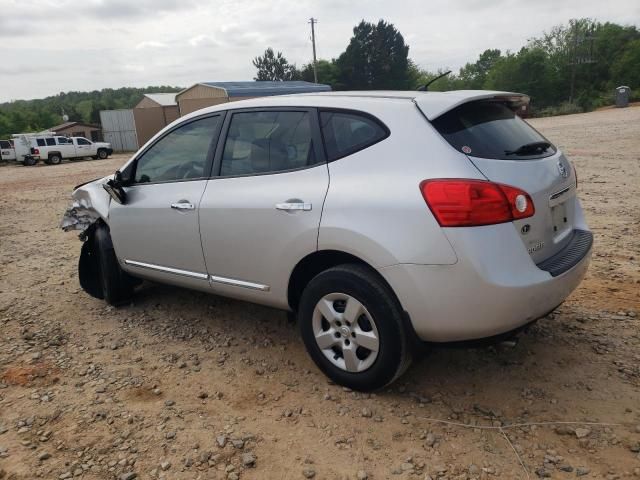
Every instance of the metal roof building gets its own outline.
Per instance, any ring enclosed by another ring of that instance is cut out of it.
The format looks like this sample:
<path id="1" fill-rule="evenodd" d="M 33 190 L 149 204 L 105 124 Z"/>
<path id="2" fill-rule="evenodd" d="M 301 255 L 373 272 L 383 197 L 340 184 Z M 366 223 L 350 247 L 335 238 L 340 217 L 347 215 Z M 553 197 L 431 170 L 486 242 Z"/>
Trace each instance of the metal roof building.
<path id="1" fill-rule="evenodd" d="M 175 120 L 180 116 L 176 100 L 176 93 L 149 93 L 144 95 L 140 102 L 133 109 L 138 147 L 143 145 L 159 131 L 167 125 Z"/>
<path id="2" fill-rule="evenodd" d="M 176 98 L 181 116 L 202 108 L 227 102 L 265 96 L 284 95 L 300 93 L 308 93 L 330 91 L 330 85 L 319 84 L 303 81 L 239 81 L 235 82 L 200 82 L 176 94 Z"/>

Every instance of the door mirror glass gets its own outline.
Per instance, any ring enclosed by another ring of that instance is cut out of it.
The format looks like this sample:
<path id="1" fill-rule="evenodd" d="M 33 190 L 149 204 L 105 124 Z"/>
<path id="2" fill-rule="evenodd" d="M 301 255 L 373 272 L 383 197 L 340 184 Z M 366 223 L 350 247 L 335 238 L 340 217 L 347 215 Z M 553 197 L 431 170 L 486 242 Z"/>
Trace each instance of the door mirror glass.
<path id="1" fill-rule="evenodd" d="M 104 184 L 103 187 L 111 197 L 112 199 L 121 204 L 126 204 L 126 200 L 127 198 L 122 179 L 121 171 L 116 171 L 113 179 L 111 179 Z"/>

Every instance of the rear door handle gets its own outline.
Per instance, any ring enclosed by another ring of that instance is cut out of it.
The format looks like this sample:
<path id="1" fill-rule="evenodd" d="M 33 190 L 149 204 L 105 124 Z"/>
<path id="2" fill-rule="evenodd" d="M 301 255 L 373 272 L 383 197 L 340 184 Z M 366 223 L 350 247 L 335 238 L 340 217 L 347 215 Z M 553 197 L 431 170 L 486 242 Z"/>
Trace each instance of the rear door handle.
<path id="1" fill-rule="evenodd" d="M 177 203 L 172 203 L 171 206 L 172 209 L 181 210 L 194 210 L 195 208 L 193 204 L 186 202 L 179 202 Z"/>
<path id="2" fill-rule="evenodd" d="M 312 211 L 312 203 L 294 202 L 286 202 L 284 203 L 278 203 L 274 206 L 277 210 L 290 211 Z"/>

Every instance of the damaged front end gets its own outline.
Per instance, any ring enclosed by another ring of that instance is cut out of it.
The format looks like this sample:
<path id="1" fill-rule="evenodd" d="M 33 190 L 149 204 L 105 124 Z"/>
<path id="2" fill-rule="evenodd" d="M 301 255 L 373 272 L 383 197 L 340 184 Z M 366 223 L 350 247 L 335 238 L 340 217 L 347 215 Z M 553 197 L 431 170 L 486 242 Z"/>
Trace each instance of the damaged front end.
<path id="1" fill-rule="evenodd" d="M 109 205 L 111 197 L 104 187 L 108 181 L 112 180 L 113 176 L 109 176 L 77 186 L 72 194 L 72 202 L 63 215 L 60 226 L 65 231 L 80 230 L 79 238 L 84 241 L 90 232 L 90 227 L 100 220 L 108 225 L 108 217 Z"/>
<path id="2" fill-rule="evenodd" d="M 109 176 L 77 186 L 72 193 L 72 202 L 65 212 L 59 226 L 65 231 L 80 230 L 79 238 L 83 241 L 78 267 L 78 272 L 80 285 L 87 293 L 96 298 L 103 299 L 104 295 L 103 286 L 100 280 L 100 273 L 99 254 L 95 234 L 98 227 L 104 225 L 103 229 L 108 227 L 108 213 L 110 196 L 103 186 L 113 177 Z"/>

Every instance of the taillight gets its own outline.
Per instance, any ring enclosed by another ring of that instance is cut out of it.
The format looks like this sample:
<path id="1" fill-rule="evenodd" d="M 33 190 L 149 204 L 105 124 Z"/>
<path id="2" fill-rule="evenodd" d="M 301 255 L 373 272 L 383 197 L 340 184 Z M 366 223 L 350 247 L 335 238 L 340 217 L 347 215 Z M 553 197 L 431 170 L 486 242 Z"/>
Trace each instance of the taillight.
<path id="1" fill-rule="evenodd" d="M 31 149 L 31 153 L 37 155 L 39 155 L 40 154 L 39 149 L 35 148 L 32 147 Z"/>
<path id="2" fill-rule="evenodd" d="M 531 197 L 524 191 L 515 187 L 481 180 L 461 179 L 437 179 L 423 181 L 420 185 L 421 192 L 426 202 L 441 227 L 458 227 L 488 225 L 508 222 L 533 216 L 535 209 Z"/>

